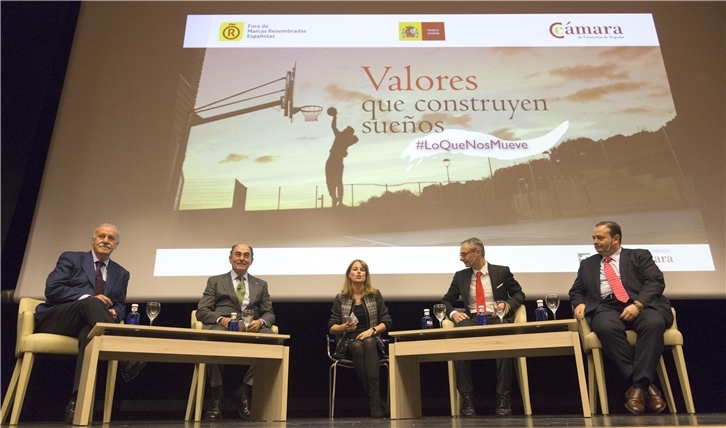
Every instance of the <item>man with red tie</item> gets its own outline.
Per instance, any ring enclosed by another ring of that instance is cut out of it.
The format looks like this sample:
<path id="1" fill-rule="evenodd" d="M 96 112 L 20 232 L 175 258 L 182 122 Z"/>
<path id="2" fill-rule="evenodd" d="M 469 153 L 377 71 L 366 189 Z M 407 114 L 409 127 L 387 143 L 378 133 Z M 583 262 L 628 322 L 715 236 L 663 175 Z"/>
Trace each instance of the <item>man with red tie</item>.
<path id="1" fill-rule="evenodd" d="M 638 415 L 645 412 L 658 413 L 664 410 L 666 405 L 659 391 L 652 383 L 658 362 L 664 347 L 663 333 L 673 322 L 670 301 L 663 296 L 665 284 L 662 272 L 655 263 L 650 252 L 642 249 L 626 249 L 621 247 L 622 237 L 621 227 L 613 221 L 602 221 L 595 226 L 592 237 L 597 254 L 582 261 L 576 278 L 569 292 L 575 319 L 587 318 L 602 344 L 604 354 L 614 361 L 623 375 L 632 385 L 626 392 L 626 408 L 631 412 Z M 634 329 L 638 335 L 636 346 L 632 348 L 626 337 L 626 329 Z"/>
<path id="2" fill-rule="evenodd" d="M 515 310 L 524 302 L 525 296 L 520 285 L 514 278 L 509 267 L 490 264 L 485 260 L 483 242 L 477 238 L 470 238 L 461 243 L 459 258 L 467 268 L 456 272 L 448 291 L 441 301 L 446 305 L 449 318 L 455 323 L 455 327 L 476 326 L 477 307 L 482 306 L 486 308 L 488 324 L 499 324 L 500 320 L 494 313 L 494 305 L 496 301 L 503 301 L 505 308 L 504 324 L 513 322 Z M 511 387 L 514 374 L 514 359 L 496 359 L 497 380 L 496 385 L 497 400 L 495 416 L 511 416 Z M 473 402 L 474 387 L 470 373 L 471 365 L 470 361 L 455 361 L 457 388 L 462 397 L 460 412 L 462 416 L 472 416 L 476 414 Z M 463 312 L 455 309 L 454 304 L 459 300 L 463 301 L 465 309 Z"/>

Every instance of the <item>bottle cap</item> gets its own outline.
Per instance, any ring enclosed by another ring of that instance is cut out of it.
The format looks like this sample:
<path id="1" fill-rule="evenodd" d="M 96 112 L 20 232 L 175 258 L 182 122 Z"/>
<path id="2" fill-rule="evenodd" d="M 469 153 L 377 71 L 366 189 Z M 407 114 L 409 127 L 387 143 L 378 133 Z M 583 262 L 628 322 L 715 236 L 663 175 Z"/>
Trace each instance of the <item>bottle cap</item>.
<path id="1" fill-rule="evenodd" d="M 483 312 L 485 310 L 485 306 L 478 306 L 478 310 L 481 312 Z"/>
<path id="2" fill-rule="evenodd" d="M 535 302 L 537 302 L 538 306 L 543 306 L 543 300 L 539 299 Z"/>
<path id="3" fill-rule="evenodd" d="M 137 304 L 132 304 L 131 306 L 133 311 L 133 309 L 138 309 L 139 305 Z"/>
<path id="4" fill-rule="evenodd" d="M 238 313 L 232 312 L 231 315 L 232 318 L 236 318 L 237 314 Z"/>
<path id="5" fill-rule="evenodd" d="M 424 309 L 424 315 L 429 315 L 430 313 L 429 309 Z"/>

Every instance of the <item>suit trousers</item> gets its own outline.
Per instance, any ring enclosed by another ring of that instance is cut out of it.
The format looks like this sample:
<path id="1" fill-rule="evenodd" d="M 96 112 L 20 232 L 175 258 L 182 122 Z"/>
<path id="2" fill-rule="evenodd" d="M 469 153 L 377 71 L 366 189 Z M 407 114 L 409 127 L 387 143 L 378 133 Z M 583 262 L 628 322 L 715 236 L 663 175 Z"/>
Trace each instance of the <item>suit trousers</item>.
<path id="1" fill-rule="evenodd" d="M 206 364 L 206 375 L 212 388 L 223 386 L 224 365 L 216 364 Z M 248 395 L 253 384 L 253 371 L 254 366 L 250 365 L 245 375 L 241 384 L 234 394 L 235 396 Z M 222 326 L 218 324 L 213 325 L 205 325 L 204 329 L 219 330 L 225 331 L 226 329 Z M 270 328 L 263 327 L 259 331 L 260 333 L 275 334 Z"/>
<path id="2" fill-rule="evenodd" d="M 496 391 L 497 395 L 503 395 L 507 397 L 511 397 L 512 381 L 514 374 L 515 359 L 510 358 L 504 359 L 496 359 L 496 374 L 497 378 L 496 387 Z M 454 361 L 457 383 L 457 389 L 461 395 L 470 395 L 474 392 L 474 387 L 471 375 L 471 362 L 467 360 Z M 467 327 L 477 325 L 476 321 L 472 319 L 467 319 L 455 324 L 455 327 Z M 500 324 L 500 320 L 498 317 L 487 316 L 487 324 Z M 502 324 L 511 323 L 508 319 L 504 318 Z"/>
<path id="3" fill-rule="evenodd" d="M 663 353 L 664 345 L 664 339 L 663 335 L 668 325 L 663 315 L 653 308 L 645 307 L 634 321 L 623 321 L 620 317 L 623 310 L 627 305 L 612 298 L 608 298 L 601 301 L 593 313 L 591 321 L 592 328 L 602 343 L 603 353 L 615 362 L 623 376 L 632 383 L 645 378 L 649 381 L 653 380 L 659 359 Z M 627 329 L 635 330 L 638 336 L 635 348 L 627 340 L 626 334 Z"/>
<path id="4" fill-rule="evenodd" d="M 79 353 L 77 357 L 73 383 L 73 392 L 78 391 L 85 349 L 90 341 L 87 336 L 95 324 L 99 322 L 112 323 L 116 322 L 106 306 L 101 300 L 91 296 L 84 299 L 57 305 L 51 309 L 36 327 L 35 333 L 46 333 L 77 337 L 79 342 Z"/>

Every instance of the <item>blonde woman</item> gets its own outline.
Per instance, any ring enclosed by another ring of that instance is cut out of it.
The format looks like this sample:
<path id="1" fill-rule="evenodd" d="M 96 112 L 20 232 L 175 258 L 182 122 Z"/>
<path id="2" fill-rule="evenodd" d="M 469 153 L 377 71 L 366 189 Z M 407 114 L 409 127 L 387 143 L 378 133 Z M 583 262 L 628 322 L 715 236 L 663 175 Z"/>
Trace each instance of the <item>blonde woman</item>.
<path id="1" fill-rule="evenodd" d="M 340 357 L 351 359 L 358 377 L 369 398 L 370 416 L 376 418 L 382 418 L 388 411 L 388 406 L 381 401 L 379 379 L 380 375 L 379 358 L 385 352 L 380 334 L 391 329 L 392 321 L 380 291 L 373 288 L 367 264 L 361 260 L 355 260 L 347 267 L 345 280 L 342 290 L 335 298 L 328 323 L 329 333 L 338 336 L 338 352 Z"/>

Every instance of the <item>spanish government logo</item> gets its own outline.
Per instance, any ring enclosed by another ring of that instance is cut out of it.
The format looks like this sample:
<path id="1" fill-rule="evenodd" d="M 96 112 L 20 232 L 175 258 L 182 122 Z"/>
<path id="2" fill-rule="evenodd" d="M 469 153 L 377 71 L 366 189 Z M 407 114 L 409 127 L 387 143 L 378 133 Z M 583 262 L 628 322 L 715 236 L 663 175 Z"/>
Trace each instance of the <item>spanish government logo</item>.
<path id="1" fill-rule="evenodd" d="M 399 41 L 422 41 L 445 40 L 445 31 L 444 22 L 399 22 Z"/>
<path id="2" fill-rule="evenodd" d="M 242 39 L 243 35 L 244 22 L 224 22 L 220 25 L 219 34 L 219 41 L 225 42 L 226 41 L 238 41 Z"/>

